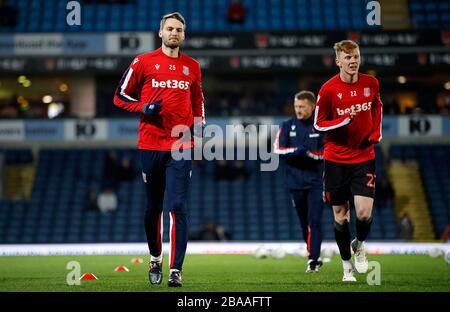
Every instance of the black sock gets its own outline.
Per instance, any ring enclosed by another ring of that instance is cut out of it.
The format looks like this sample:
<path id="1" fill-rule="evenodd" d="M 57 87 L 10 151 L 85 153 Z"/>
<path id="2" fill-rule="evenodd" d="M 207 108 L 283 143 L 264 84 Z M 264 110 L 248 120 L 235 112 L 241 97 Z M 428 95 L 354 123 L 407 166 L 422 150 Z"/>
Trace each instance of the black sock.
<path id="1" fill-rule="evenodd" d="M 366 240 L 368 234 L 370 230 L 372 222 L 372 217 L 370 217 L 370 218 L 366 220 L 362 220 L 356 219 L 356 234 L 357 240 L 361 242 Z"/>
<path id="2" fill-rule="evenodd" d="M 340 253 L 342 260 L 350 260 L 351 258 L 351 251 L 350 246 L 351 240 L 351 236 L 349 227 L 349 223 L 346 221 L 342 224 L 338 224 L 340 223 L 335 222 L 334 227 L 335 237 Z"/>

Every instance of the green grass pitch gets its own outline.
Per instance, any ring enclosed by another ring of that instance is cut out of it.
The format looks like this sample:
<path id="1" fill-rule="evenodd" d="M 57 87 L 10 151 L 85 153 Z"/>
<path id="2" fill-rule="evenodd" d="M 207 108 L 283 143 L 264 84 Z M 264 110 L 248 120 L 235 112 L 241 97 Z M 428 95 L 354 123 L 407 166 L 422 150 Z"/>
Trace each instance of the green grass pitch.
<path id="1" fill-rule="evenodd" d="M 167 288 L 167 260 L 164 264 L 164 283 L 157 286 L 149 286 L 147 275 L 148 257 L 142 256 L 144 264 L 132 264 L 131 259 L 137 255 L 109 255 L 99 256 L 88 256 L 10 256 L 0 257 L 0 291 L 20 291 L 99 292 L 111 291 L 116 292 L 165 292 L 172 291 L 195 292 L 228 291 L 239 292 L 327 292 L 331 291 L 372 292 L 450 291 L 450 266 L 441 258 L 432 258 L 426 255 L 369 255 L 369 261 L 378 261 L 381 266 L 381 286 L 369 286 L 366 281 L 366 275 L 357 274 L 357 283 L 341 283 L 342 273 L 340 260 L 336 255 L 331 262 L 324 265 L 319 273 L 305 273 L 306 260 L 290 255 L 283 259 L 277 260 L 271 258 L 257 259 L 250 255 L 186 255 L 183 277 L 183 287 L 179 289 Z M 67 286 L 66 277 L 69 272 L 66 268 L 67 263 L 74 260 L 80 263 L 81 273 L 92 272 L 99 278 L 95 281 L 82 281 L 80 286 Z M 124 265 L 129 268 L 130 272 L 115 272 L 114 267 Z"/>

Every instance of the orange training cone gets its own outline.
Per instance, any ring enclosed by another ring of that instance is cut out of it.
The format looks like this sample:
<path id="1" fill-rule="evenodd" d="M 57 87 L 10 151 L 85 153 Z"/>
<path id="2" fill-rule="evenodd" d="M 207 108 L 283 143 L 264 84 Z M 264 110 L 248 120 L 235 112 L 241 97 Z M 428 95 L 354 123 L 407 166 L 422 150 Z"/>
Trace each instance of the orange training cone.
<path id="1" fill-rule="evenodd" d="M 83 274 L 80 278 L 80 280 L 97 280 L 98 278 L 92 273 L 87 273 Z"/>
<path id="2" fill-rule="evenodd" d="M 119 266 L 115 268 L 115 271 L 118 272 L 129 272 L 129 269 L 125 266 Z"/>
<path id="3" fill-rule="evenodd" d="M 130 261 L 133 263 L 143 263 L 143 259 L 141 258 L 134 258 Z"/>

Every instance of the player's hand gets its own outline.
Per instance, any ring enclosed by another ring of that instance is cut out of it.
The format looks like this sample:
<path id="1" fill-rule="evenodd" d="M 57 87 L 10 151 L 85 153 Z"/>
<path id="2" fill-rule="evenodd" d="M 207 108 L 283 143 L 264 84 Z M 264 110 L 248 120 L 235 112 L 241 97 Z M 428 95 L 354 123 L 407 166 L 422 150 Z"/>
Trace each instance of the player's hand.
<path id="1" fill-rule="evenodd" d="M 362 142 L 359 147 L 359 149 L 365 149 L 369 147 L 369 146 L 373 146 L 373 145 L 378 143 L 379 141 L 375 139 L 376 135 L 372 134 L 371 135 L 365 138 Z"/>
<path id="2" fill-rule="evenodd" d="M 323 160 L 323 152 L 317 151 L 312 151 L 308 150 L 306 153 L 306 156 L 314 160 Z"/>
<path id="3" fill-rule="evenodd" d="M 162 100 L 159 100 L 157 101 L 145 104 L 144 105 L 142 109 L 142 113 L 146 115 L 154 116 L 159 114 L 161 110 L 161 104 Z"/>
<path id="4" fill-rule="evenodd" d="M 373 133 L 373 134 L 370 135 L 368 139 L 368 142 L 371 144 L 377 144 L 379 143 L 378 134 Z"/>
<path id="5" fill-rule="evenodd" d="M 292 156 L 304 156 L 306 151 L 304 148 L 297 148 L 299 147 L 295 148 L 293 154 L 292 152 Z"/>

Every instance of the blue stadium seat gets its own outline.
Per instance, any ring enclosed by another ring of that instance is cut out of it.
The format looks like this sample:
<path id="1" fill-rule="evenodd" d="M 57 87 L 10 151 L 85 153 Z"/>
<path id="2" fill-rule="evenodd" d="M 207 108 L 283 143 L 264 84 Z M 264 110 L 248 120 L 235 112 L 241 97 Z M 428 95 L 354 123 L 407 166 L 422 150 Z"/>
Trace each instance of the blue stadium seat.
<path id="1" fill-rule="evenodd" d="M 249 0 L 243 1 L 247 14 L 245 23 L 241 25 L 229 24 L 226 20 L 226 14 L 228 1 L 211 1 L 207 0 L 183 1 L 166 1 L 162 2 L 158 0 L 144 1 L 136 1 L 131 4 L 109 4 L 87 3 L 82 6 L 83 23 L 81 27 L 68 27 L 65 23 L 65 1 L 44 0 L 42 1 L 16 1 L 20 16 L 18 25 L 14 27 L 13 31 L 39 32 L 48 31 L 54 32 L 105 31 L 118 31 L 137 30 L 146 31 L 158 29 L 161 16 L 165 13 L 173 11 L 180 11 L 186 18 L 189 30 L 196 31 L 225 31 L 304 30 L 308 29 L 329 30 L 342 29 L 346 25 L 359 28 L 369 28 L 364 22 L 366 1 L 315 1 L 293 0 L 280 1 L 264 0 Z M 421 2 L 411 0 L 410 7 L 413 21 L 419 21 L 414 14 L 425 12 L 436 12 L 444 14 L 449 6 L 443 1 L 427 1 L 423 7 Z M 330 22 L 330 14 L 325 12 L 336 12 L 341 8 L 350 9 L 351 14 L 347 15 L 337 14 L 341 22 L 335 20 Z M 52 22 L 44 23 L 45 17 L 41 18 L 45 13 Z M 0 27 L 1 32 L 10 31 L 5 27 Z M 123 19 L 117 19 L 118 11 Z M 442 24 L 443 18 L 435 24 Z M 419 26 L 426 27 L 421 21 Z"/>
<path id="2" fill-rule="evenodd" d="M 449 145 L 424 145 L 420 146 L 414 145 L 393 145 L 390 150 L 392 158 L 404 160 L 411 159 L 415 159 L 419 161 L 424 184 L 429 204 L 430 212 L 435 228 L 435 234 L 438 238 L 449 222 L 448 215 L 443 213 L 445 205 L 450 199 L 449 191 L 450 191 L 449 161 L 450 157 Z"/>
<path id="3" fill-rule="evenodd" d="M 11 221 L 6 228 L 0 221 L 0 233 L 9 233 L 9 227 L 13 228 L 12 234 L 0 235 L 1 242 L 112 242 L 145 240 L 142 225 L 145 196 L 140 176 L 136 175 L 135 181 L 128 183 L 122 183 L 117 190 L 118 197 L 122 199 L 116 212 L 106 215 L 86 210 L 85 199 L 89 190 L 93 188 L 98 191 L 101 186 L 104 150 L 44 150 L 40 151 L 36 179 L 40 185 L 35 185 L 29 207 L 25 204 L 11 204 L 15 209 L 4 212 L 0 209 L 0 217 L 6 215 Z M 208 163 L 193 174 L 198 183 L 191 183 L 190 199 L 188 203 L 191 214 L 189 222 L 193 227 L 200 228 L 204 221 L 210 219 L 226 226 L 235 240 L 258 240 L 265 239 L 276 240 L 281 239 L 300 240 L 301 234 L 296 214 L 290 203 L 290 199 L 283 185 L 284 175 L 279 172 L 259 172 L 258 161 L 247 161 L 246 166 L 252 172 L 248 181 L 213 181 L 214 163 Z M 395 223 L 392 206 L 390 213 L 382 211 L 374 226 L 374 236 L 378 239 L 386 239 L 388 235 L 381 237 L 379 224 L 385 221 L 394 229 Z M 333 240 L 332 229 L 333 220 L 330 210 L 326 209 L 324 213 L 324 238 Z M 120 155 L 130 155 L 137 158 L 135 150 L 118 150 Z M 164 219 L 164 227 L 168 228 L 167 213 Z M 25 224 L 29 226 L 29 231 L 20 230 Z M 31 210 L 30 207 L 37 207 L 38 211 Z M 74 173 L 78 173 L 77 177 L 73 179 Z"/>

